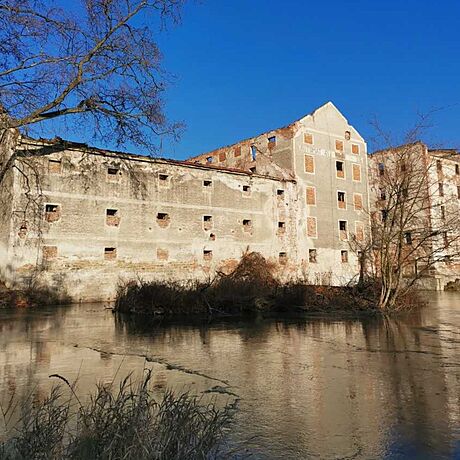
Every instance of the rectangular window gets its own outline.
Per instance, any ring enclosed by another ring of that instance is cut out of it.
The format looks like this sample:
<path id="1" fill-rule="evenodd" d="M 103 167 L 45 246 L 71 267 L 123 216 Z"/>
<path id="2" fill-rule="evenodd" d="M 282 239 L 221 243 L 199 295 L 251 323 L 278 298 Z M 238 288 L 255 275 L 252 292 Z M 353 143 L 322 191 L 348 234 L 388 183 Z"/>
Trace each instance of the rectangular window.
<path id="1" fill-rule="evenodd" d="M 247 232 L 251 232 L 252 228 L 252 221 L 249 219 L 243 219 L 242 224 L 243 222 L 243 231 Z"/>
<path id="2" fill-rule="evenodd" d="M 115 167 L 108 167 L 107 172 L 107 178 L 109 181 L 116 182 L 121 174 L 121 172 L 119 168 Z"/>
<path id="3" fill-rule="evenodd" d="M 455 167 L 455 174 L 458 175 L 460 174 L 460 168 L 458 164 L 456 164 Z"/>
<path id="4" fill-rule="evenodd" d="M 353 181 L 361 182 L 361 166 L 358 164 L 353 164 L 352 167 L 352 175 Z"/>
<path id="5" fill-rule="evenodd" d="M 339 140 L 336 140 L 335 143 L 335 150 L 342 153 L 344 150 L 344 145 L 343 141 Z"/>
<path id="6" fill-rule="evenodd" d="M 162 182 L 167 182 L 167 181 L 169 177 L 167 174 L 159 174 L 159 181 Z"/>
<path id="7" fill-rule="evenodd" d="M 157 254 L 157 259 L 161 261 L 165 261 L 169 259 L 169 251 L 165 249 L 159 248 L 158 247 L 156 252 Z"/>
<path id="8" fill-rule="evenodd" d="M 338 208 L 341 209 L 346 209 L 345 192 L 338 191 L 337 194 Z"/>
<path id="9" fill-rule="evenodd" d="M 381 218 L 382 222 L 386 222 L 386 221 L 388 217 L 388 210 L 384 209 L 381 212 Z"/>
<path id="10" fill-rule="evenodd" d="M 445 212 L 445 206 L 441 206 L 440 208 L 441 212 L 441 219 L 444 220 L 445 220 L 446 217 Z"/>
<path id="11" fill-rule="evenodd" d="M 412 245 L 412 236 L 410 232 L 406 232 L 404 235 L 404 239 L 406 244 L 408 245 Z"/>
<path id="12" fill-rule="evenodd" d="M 213 254 L 212 250 L 203 250 L 203 259 L 206 261 L 210 261 L 212 260 Z"/>
<path id="13" fill-rule="evenodd" d="M 118 214 L 118 210 L 116 209 L 106 209 L 106 225 L 111 226 L 118 227 L 120 223 L 120 218 Z"/>
<path id="14" fill-rule="evenodd" d="M 352 153 L 358 155 L 359 153 L 359 145 L 357 144 L 352 144 Z"/>
<path id="15" fill-rule="evenodd" d="M 385 201 L 386 199 L 386 192 L 385 188 L 380 188 L 380 200 Z"/>
<path id="16" fill-rule="evenodd" d="M 45 220 L 48 222 L 55 222 L 59 220 L 60 218 L 60 206 L 55 204 L 46 204 L 45 207 Z"/>
<path id="17" fill-rule="evenodd" d="M 362 222 L 356 221 L 355 224 L 355 236 L 357 241 L 364 241 L 364 225 Z"/>
<path id="18" fill-rule="evenodd" d="M 315 161 L 313 156 L 311 155 L 305 155 L 304 162 L 304 168 L 306 173 L 313 174 L 315 173 Z"/>
<path id="19" fill-rule="evenodd" d="M 317 263 L 317 250 L 315 249 L 309 249 L 309 262 L 312 263 Z"/>
<path id="20" fill-rule="evenodd" d="M 276 144 L 276 136 L 270 136 L 272 137 L 268 137 L 268 143 L 271 144 Z"/>
<path id="21" fill-rule="evenodd" d="M 438 185 L 439 193 L 440 196 L 444 196 L 444 190 L 443 183 L 439 183 Z"/>
<path id="22" fill-rule="evenodd" d="M 445 231 L 443 233 L 443 240 L 445 248 L 449 247 L 449 244 L 448 233 L 449 232 Z"/>
<path id="23" fill-rule="evenodd" d="M 436 165 L 437 171 L 442 173 L 442 165 L 441 160 L 437 160 L 436 163 Z"/>
<path id="24" fill-rule="evenodd" d="M 286 230 L 286 223 L 283 221 L 279 221 L 278 224 L 278 229 L 277 231 L 278 235 L 285 234 Z"/>
<path id="25" fill-rule="evenodd" d="M 358 193 L 354 193 L 353 199 L 354 201 L 354 208 L 357 212 L 358 211 L 363 209 L 363 203 L 362 194 Z"/>
<path id="26" fill-rule="evenodd" d="M 117 251 L 115 247 L 105 247 L 104 250 L 104 259 L 107 260 L 112 260 L 116 259 L 117 255 Z"/>
<path id="27" fill-rule="evenodd" d="M 348 263 L 348 251 L 346 250 L 341 250 L 341 262 L 344 263 Z"/>
<path id="28" fill-rule="evenodd" d="M 307 218 L 307 236 L 309 237 L 316 238 L 317 236 L 317 221 L 316 217 L 310 217 L 312 216 L 308 217 Z"/>
<path id="29" fill-rule="evenodd" d="M 203 186 L 209 188 L 207 187 L 212 187 L 212 181 L 210 180 L 204 180 L 203 182 Z"/>
<path id="30" fill-rule="evenodd" d="M 62 170 L 62 163 L 60 159 L 49 159 L 48 164 L 48 172 L 51 174 L 60 174 Z"/>
<path id="31" fill-rule="evenodd" d="M 459 200 L 460 198 L 460 186 L 457 186 L 457 193 Z"/>
<path id="32" fill-rule="evenodd" d="M 316 188 L 312 186 L 307 186 L 306 189 L 306 204 L 309 205 L 316 205 Z"/>
<path id="33" fill-rule="evenodd" d="M 256 160 L 257 152 L 256 147 L 255 145 L 251 145 L 250 150 L 251 148 L 251 157 L 254 162 Z"/>
<path id="34" fill-rule="evenodd" d="M 279 255 L 279 262 L 281 265 L 285 265 L 287 262 L 287 253 L 285 252 L 280 252 Z"/>
<path id="35" fill-rule="evenodd" d="M 339 178 L 345 178 L 345 175 L 344 162 L 340 161 L 336 161 L 336 177 Z"/>
<path id="36" fill-rule="evenodd" d="M 282 189 L 277 189 L 277 196 L 281 198 L 284 198 L 284 193 L 286 192 Z"/>
<path id="37" fill-rule="evenodd" d="M 43 260 L 48 261 L 57 258 L 58 253 L 57 248 L 57 246 L 43 246 L 42 249 L 42 256 Z"/>
<path id="38" fill-rule="evenodd" d="M 241 146 L 238 146 L 234 147 L 234 157 L 236 158 L 241 156 Z"/>
<path id="39" fill-rule="evenodd" d="M 169 226 L 170 221 L 170 217 L 169 214 L 165 213 L 158 213 L 157 216 L 157 223 L 160 227 L 164 228 L 168 226 Z"/>
<path id="40" fill-rule="evenodd" d="M 305 133 L 304 136 L 304 143 L 312 145 L 313 143 L 313 135 L 310 133 Z"/>
<path id="41" fill-rule="evenodd" d="M 348 238 L 348 232 L 347 225 L 347 221 L 343 220 L 339 220 L 339 236 L 341 240 L 347 240 Z"/>
<path id="42" fill-rule="evenodd" d="M 379 175 L 382 176 L 385 174 L 385 165 L 383 163 L 379 163 L 378 166 Z"/>
<path id="43" fill-rule="evenodd" d="M 204 215 L 206 216 L 203 216 L 203 228 L 206 232 L 206 230 L 210 230 L 213 226 L 213 221 L 212 216 L 208 215 Z"/>
<path id="44" fill-rule="evenodd" d="M 251 191 L 251 187 L 248 185 L 243 185 L 242 188 L 244 194 L 249 195 Z"/>

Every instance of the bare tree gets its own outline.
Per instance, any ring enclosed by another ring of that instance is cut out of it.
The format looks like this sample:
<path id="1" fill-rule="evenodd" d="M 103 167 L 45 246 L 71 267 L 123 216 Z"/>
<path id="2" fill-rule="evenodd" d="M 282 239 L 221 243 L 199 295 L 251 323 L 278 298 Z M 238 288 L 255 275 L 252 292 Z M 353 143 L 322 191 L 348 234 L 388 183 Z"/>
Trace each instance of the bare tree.
<path id="1" fill-rule="evenodd" d="M 169 21 L 178 21 L 181 8 L 185 0 L 78 0 L 61 9 L 56 2 L 36 0 L 0 0 L 0 135 L 3 142 L 7 131 L 13 127 L 26 134 L 34 126 L 64 117 L 70 125 L 83 126 L 98 140 L 115 142 L 119 145 L 129 142 L 154 152 L 160 135 L 178 135 L 182 124 L 169 123 L 164 114 L 162 96 L 169 79 L 161 65 L 161 55 L 155 34 Z M 0 169 L 0 184 L 16 159 L 14 155 Z"/>
<path id="2" fill-rule="evenodd" d="M 372 244 L 367 244 L 366 250 L 372 262 L 380 288 L 378 303 L 381 309 L 388 310 L 398 308 L 399 302 L 422 278 L 454 268 L 460 256 L 460 227 L 459 190 L 456 184 L 455 175 L 459 173 L 460 158 L 457 152 L 452 151 L 446 155 L 439 151 L 431 151 L 421 142 L 413 140 L 424 126 L 425 119 L 421 124 L 407 135 L 410 142 L 398 147 L 389 146 L 371 155 L 369 176 L 371 196 L 371 208 L 370 212 Z"/>

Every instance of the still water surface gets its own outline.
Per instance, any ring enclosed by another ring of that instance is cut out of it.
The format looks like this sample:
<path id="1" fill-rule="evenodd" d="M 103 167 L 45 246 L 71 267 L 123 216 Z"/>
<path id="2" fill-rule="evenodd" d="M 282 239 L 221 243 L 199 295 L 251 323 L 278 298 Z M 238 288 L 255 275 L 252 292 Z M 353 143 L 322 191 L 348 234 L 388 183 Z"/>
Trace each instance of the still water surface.
<path id="1" fill-rule="evenodd" d="M 93 391 L 95 382 L 109 382 L 132 371 L 139 376 L 145 366 L 153 368 L 155 390 L 161 392 L 166 386 L 198 393 L 211 392 L 231 402 L 238 398 L 237 420 L 231 435 L 234 443 L 244 442 L 246 452 L 258 459 L 304 459 L 308 458 L 387 459 L 404 458 L 425 459 L 460 459 L 460 293 L 429 293 L 427 309 L 397 320 L 365 319 L 357 320 L 305 319 L 265 320 L 195 325 L 151 325 L 144 321 L 118 318 L 101 305 L 78 305 L 66 308 L 35 311 L 0 311 L 0 402 L 5 402 L 12 393 L 45 395 L 53 384 L 50 374 L 58 373 L 71 380 L 78 379 L 78 392 L 83 395 Z"/>

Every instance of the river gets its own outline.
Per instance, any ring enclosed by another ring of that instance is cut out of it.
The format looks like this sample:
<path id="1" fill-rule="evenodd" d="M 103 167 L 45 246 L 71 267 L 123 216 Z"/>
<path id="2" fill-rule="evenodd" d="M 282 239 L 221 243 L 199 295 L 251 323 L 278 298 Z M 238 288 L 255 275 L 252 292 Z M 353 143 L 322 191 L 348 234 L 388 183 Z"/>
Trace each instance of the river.
<path id="1" fill-rule="evenodd" d="M 146 366 L 154 369 L 154 390 L 160 392 L 166 387 L 200 393 L 215 391 L 218 398 L 238 399 L 236 420 L 231 433 L 232 442 L 257 459 L 333 459 L 460 458 L 460 293 L 426 293 L 428 307 L 397 320 L 367 319 L 256 319 L 248 321 L 193 325 L 153 325 L 143 320 L 119 318 L 101 304 L 85 304 L 55 309 L 0 311 L 0 401 L 4 404 L 14 394 L 44 396 L 55 382 L 49 375 L 57 373 L 72 381 L 77 380 L 77 392 L 82 395 L 92 392 L 97 381 L 106 383 L 132 372 L 136 378 Z"/>

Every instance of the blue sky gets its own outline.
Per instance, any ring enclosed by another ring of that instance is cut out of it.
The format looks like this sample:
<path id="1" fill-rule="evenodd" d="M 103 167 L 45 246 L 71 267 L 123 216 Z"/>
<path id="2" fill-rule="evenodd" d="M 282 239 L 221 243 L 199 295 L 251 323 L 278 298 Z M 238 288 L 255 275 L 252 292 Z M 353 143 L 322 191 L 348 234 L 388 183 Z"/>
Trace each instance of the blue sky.
<path id="1" fill-rule="evenodd" d="M 413 126 L 419 112 L 426 113 L 436 108 L 442 109 L 433 115 L 434 127 L 424 135 L 429 143 L 460 148 L 460 34 L 458 28 L 460 1 L 326 1 L 320 2 L 293 0 L 276 1 L 270 0 L 205 0 L 188 4 L 184 12 L 182 25 L 170 29 L 160 37 L 166 68 L 178 77 L 167 95 L 167 111 L 170 117 L 186 121 L 187 129 L 179 144 L 165 145 L 164 156 L 183 158 L 289 123 L 329 100 L 333 101 L 355 127 L 369 140 L 375 134 L 369 122 L 373 116 L 377 117 L 384 129 L 398 135 Z"/>
<path id="2" fill-rule="evenodd" d="M 458 24 L 460 9 L 460 1 L 396 0 L 325 1 L 319 2 L 296 0 L 190 0 L 183 13 L 182 24 L 170 27 L 159 35 L 165 68 L 177 77 L 166 95 L 166 111 L 171 120 L 182 120 L 188 125 L 179 143 L 164 141 L 161 156 L 182 159 L 285 125 L 331 100 L 367 140 L 372 151 L 374 131 L 369 121 L 375 116 L 385 131 L 393 133 L 396 139 L 417 122 L 417 114 L 439 109 L 432 118 L 435 127 L 424 134 L 424 139 L 431 145 L 460 148 L 460 36 Z M 131 146 L 126 146 L 126 150 L 142 153 Z M 75 139 L 90 143 L 92 139 Z M 116 146 L 98 145 L 109 149 Z M 58 132 L 63 137 L 75 138 Z M 48 130 L 51 137 L 56 133 Z"/>

